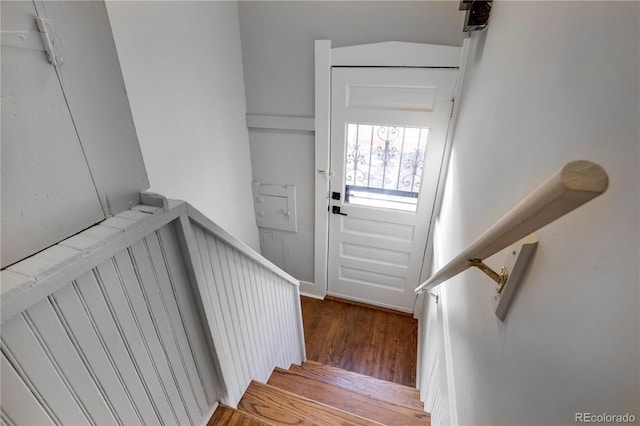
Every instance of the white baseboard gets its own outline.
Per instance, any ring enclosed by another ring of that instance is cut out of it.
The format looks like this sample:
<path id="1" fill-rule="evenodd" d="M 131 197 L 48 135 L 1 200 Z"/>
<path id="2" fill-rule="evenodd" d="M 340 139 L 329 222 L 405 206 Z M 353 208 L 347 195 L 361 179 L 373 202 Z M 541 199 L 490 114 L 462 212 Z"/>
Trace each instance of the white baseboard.
<path id="1" fill-rule="evenodd" d="M 323 300 L 327 292 L 323 290 L 325 289 L 320 289 L 315 283 L 307 281 L 300 280 L 300 294 L 304 296 L 313 298 Z"/>
<path id="2" fill-rule="evenodd" d="M 309 293 L 303 292 L 301 290 L 300 295 L 303 296 L 311 298 L 320 300 L 324 300 L 324 297 L 322 296 L 317 295 Z"/>

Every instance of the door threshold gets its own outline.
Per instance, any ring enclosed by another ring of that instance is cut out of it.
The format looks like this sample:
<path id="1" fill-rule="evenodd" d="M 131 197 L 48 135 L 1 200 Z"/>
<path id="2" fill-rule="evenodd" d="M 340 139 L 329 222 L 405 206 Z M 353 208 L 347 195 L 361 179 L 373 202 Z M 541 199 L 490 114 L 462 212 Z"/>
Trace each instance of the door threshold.
<path id="1" fill-rule="evenodd" d="M 330 301 L 342 303 L 371 309 L 389 313 L 396 314 L 413 318 L 413 314 L 388 308 L 378 306 L 365 303 L 337 297 L 329 295 L 324 296 L 324 301 Z"/>

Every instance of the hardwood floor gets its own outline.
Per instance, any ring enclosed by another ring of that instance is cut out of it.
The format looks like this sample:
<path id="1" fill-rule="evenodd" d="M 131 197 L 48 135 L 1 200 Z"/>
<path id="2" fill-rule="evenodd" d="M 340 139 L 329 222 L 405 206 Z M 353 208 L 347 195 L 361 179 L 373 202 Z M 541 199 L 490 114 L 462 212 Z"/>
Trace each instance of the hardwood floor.
<path id="1" fill-rule="evenodd" d="M 310 360 L 388 381 L 414 387 L 416 379 L 417 333 L 417 321 L 411 315 L 373 308 L 360 304 L 353 304 L 335 299 L 323 301 L 301 296 L 307 358 Z"/>

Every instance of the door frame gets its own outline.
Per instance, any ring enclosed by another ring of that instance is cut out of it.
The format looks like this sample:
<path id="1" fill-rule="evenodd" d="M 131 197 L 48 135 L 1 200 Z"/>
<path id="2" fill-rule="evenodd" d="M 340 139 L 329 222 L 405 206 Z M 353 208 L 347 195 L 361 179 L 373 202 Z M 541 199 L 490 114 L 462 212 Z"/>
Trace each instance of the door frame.
<path id="1" fill-rule="evenodd" d="M 315 40 L 315 163 L 314 167 L 315 183 L 314 265 L 314 286 L 305 286 L 304 292 L 315 297 L 323 298 L 327 294 L 329 219 L 330 144 L 331 108 L 331 68 L 337 66 L 355 67 L 359 66 L 380 67 L 406 67 L 459 68 L 454 97 L 454 105 L 445 144 L 436 193 L 436 201 L 430 221 L 426 250 L 422 266 L 421 281 L 426 279 L 430 269 L 431 257 L 427 255 L 432 247 L 431 239 L 433 220 L 440 207 L 453 136 L 459 105 L 456 101 L 460 98 L 470 43 L 470 38 L 465 38 L 461 47 L 404 42 L 386 42 L 353 46 L 331 48 L 331 40 Z"/>

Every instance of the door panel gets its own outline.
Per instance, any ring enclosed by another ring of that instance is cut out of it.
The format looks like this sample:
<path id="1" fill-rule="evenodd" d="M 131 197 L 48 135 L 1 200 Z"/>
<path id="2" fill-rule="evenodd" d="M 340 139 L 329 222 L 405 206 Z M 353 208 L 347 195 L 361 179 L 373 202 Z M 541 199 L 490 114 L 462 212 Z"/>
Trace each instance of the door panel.
<path id="1" fill-rule="evenodd" d="M 331 192 L 340 194 L 339 199 L 331 199 L 331 209 L 340 208 L 340 214 L 330 214 L 328 281 L 328 294 L 408 312 L 412 311 L 415 300 L 413 290 L 418 284 L 449 121 L 457 69 L 393 68 L 333 68 L 332 73 L 331 163 Z"/>
<path id="2" fill-rule="evenodd" d="M 65 97 L 72 115 L 83 148 L 84 154 L 104 206 L 108 208 L 108 214 L 115 215 L 140 202 L 139 192 L 150 188 L 134 124 L 105 4 L 101 1 L 37 1 L 36 5 L 39 15 L 52 20 L 63 43 L 64 64 L 57 70 L 63 84 Z"/>
<path id="3" fill-rule="evenodd" d="M 3 45 L 1 85 L 2 97 L 1 195 L 2 199 L 2 268 L 47 247 L 105 218 L 104 214 L 77 136 L 55 69 L 48 61 L 45 52 L 26 48 Z M 26 35 L 38 31 L 35 22 L 35 10 L 32 2 L 6 2 L 2 1 L 2 31 L 23 31 Z"/>

